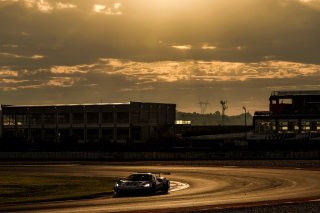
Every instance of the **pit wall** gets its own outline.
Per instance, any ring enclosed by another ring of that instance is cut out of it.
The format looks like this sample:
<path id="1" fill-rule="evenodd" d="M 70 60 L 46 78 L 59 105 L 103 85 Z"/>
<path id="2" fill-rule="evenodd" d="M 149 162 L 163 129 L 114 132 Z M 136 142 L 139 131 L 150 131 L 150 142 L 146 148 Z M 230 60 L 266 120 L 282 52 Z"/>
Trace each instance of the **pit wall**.
<path id="1" fill-rule="evenodd" d="M 320 159 L 320 151 L 310 151 L 306 152 L 300 151 L 301 152 L 293 151 L 277 151 L 269 152 L 265 151 L 255 152 L 244 151 L 242 152 L 0 152 L 0 161 L 3 160 L 68 160 L 72 161 L 77 160 L 103 160 L 107 161 L 148 160 L 195 160 L 216 160 L 257 159 Z"/>

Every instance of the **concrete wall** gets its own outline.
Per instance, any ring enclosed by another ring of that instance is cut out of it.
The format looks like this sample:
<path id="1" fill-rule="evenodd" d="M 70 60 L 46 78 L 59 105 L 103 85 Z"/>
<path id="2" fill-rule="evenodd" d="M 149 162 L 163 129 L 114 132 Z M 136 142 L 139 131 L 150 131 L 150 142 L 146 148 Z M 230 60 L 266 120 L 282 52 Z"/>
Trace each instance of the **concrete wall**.
<path id="1" fill-rule="evenodd" d="M 242 152 L 103 152 L 105 153 L 99 152 L 0 152 L 0 160 L 106 160 L 112 161 L 143 160 L 205 160 L 242 159 L 320 159 L 320 151 L 302 152 L 304 151 L 296 152 L 281 151 L 273 152 L 247 152 Z"/>

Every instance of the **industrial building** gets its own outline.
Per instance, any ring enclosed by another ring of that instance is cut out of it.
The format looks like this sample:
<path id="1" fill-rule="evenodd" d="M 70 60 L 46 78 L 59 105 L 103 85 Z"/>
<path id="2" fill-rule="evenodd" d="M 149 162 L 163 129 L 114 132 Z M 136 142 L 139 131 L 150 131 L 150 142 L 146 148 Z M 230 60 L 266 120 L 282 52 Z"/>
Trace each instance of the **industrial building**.
<path id="1" fill-rule="evenodd" d="M 151 103 L 131 102 L 129 103 L 108 103 L 61 105 L 1 105 L 2 111 L 2 119 L 1 119 L 3 139 L 18 139 L 29 143 L 38 142 L 55 142 L 62 143 L 70 141 L 74 141 L 78 143 L 104 142 L 117 143 L 133 143 L 146 142 L 153 139 L 159 139 L 174 136 L 174 129 L 176 108 L 176 104 Z"/>
<path id="2" fill-rule="evenodd" d="M 254 133 L 253 138 L 263 140 L 320 140 L 320 91 L 274 91 L 269 98 L 270 103 L 269 106 L 269 111 L 260 111 L 254 113 L 253 122 Z"/>

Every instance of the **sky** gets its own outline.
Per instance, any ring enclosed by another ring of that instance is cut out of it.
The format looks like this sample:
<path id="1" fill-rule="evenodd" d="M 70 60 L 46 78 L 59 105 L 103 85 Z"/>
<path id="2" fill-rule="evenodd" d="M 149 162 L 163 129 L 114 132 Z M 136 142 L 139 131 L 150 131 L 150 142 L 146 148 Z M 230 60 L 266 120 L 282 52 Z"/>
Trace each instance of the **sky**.
<path id="1" fill-rule="evenodd" d="M 220 100 L 227 100 L 228 106 L 226 113 L 231 115 L 243 113 L 243 105 L 252 113 L 258 110 L 268 110 L 268 99 L 272 91 L 285 90 L 320 90 L 320 0 L 151 0 L 0 0 L 0 104 L 48 104 L 114 102 L 124 102 L 135 101 L 176 103 L 178 111 L 193 112 L 200 112 L 199 101 L 209 102 L 207 113 L 213 113 L 221 109 Z"/>

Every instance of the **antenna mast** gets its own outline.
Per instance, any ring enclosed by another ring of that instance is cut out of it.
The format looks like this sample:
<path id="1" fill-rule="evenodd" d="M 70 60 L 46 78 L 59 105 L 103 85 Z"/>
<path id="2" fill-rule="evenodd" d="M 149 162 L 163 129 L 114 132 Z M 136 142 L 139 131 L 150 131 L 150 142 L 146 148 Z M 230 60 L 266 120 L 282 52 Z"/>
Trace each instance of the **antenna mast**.
<path id="1" fill-rule="evenodd" d="M 207 107 L 209 104 L 208 100 L 205 102 L 201 101 L 200 100 L 198 104 L 200 105 L 201 113 L 202 114 L 206 114 Z"/>
<path id="2" fill-rule="evenodd" d="M 221 100 L 220 103 L 222 107 L 222 126 L 224 126 L 225 122 L 225 112 L 227 108 L 228 110 L 227 100 Z"/>

